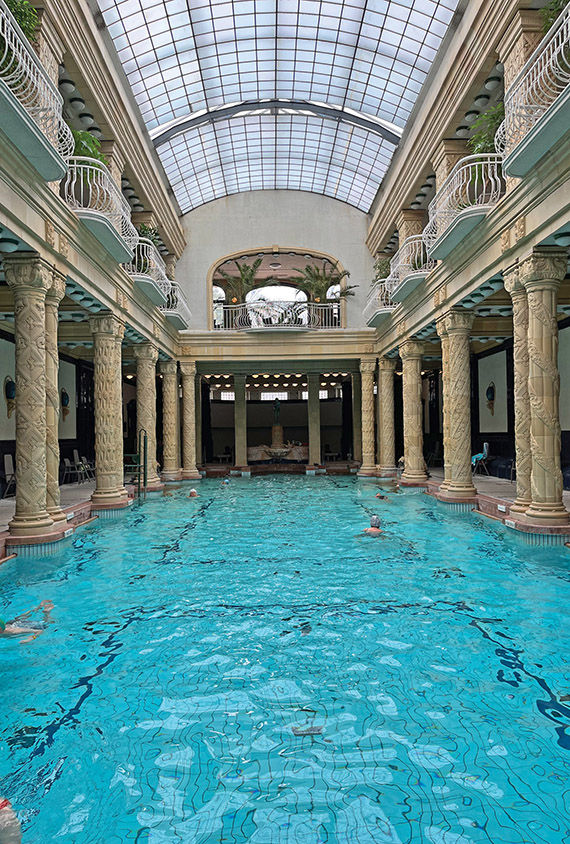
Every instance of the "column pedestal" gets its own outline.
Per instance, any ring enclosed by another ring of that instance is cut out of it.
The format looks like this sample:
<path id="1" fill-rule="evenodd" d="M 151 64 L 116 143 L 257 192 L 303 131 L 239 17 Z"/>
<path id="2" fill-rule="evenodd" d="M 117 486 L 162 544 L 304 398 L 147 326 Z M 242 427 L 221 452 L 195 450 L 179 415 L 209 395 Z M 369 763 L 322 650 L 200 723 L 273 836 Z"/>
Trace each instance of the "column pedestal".
<path id="1" fill-rule="evenodd" d="M 436 330 L 440 338 L 442 359 L 442 420 L 443 460 L 444 477 L 439 489 L 441 493 L 447 488 L 451 480 L 451 448 L 449 418 L 449 340 L 444 316 L 436 320 Z"/>
<path id="2" fill-rule="evenodd" d="M 178 374 L 177 361 L 160 361 L 159 368 L 162 376 L 163 416 L 163 465 L 161 475 L 163 480 L 170 481 L 180 480 L 182 476 L 180 465 L 179 440 L 178 397 Z"/>
<path id="3" fill-rule="evenodd" d="M 418 486 L 424 486 L 427 478 L 423 453 L 423 426 L 421 392 L 421 366 L 423 350 L 423 346 L 420 342 L 409 340 L 402 344 L 400 348 L 400 355 L 403 366 L 403 399 L 404 433 L 404 456 L 405 468 L 400 480 L 403 485 Z"/>
<path id="4" fill-rule="evenodd" d="M 195 429 L 196 419 L 195 395 L 196 385 L 196 365 L 194 361 L 180 363 L 183 391 L 183 461 L 182 478 L 186 480 L 200 480 L 201 476 L 196 467 L 196 433 Z"/>
<path id="5" fill-rule="evenodd" d="M 379 369 L 377 403 L 378 411 L 377 424 L 378 428 L 379 460 L 377 467 L 377 476 L 381 478 L 392 479 L 396 477 L 397 473 L 395 457 L 394 391 L 394 375 L 396 364 L 394 359 L 384 357 L 379 359 Z"/>
<path id="6" fill-rule="evenodd" d="M 376 473 L 374 446 L 374 373 L 376 362 L 375 358 L 360 360 L 361 384 L 361 420 L 362 442 L 362 462 L 357 477 L 374 477 Z"/>

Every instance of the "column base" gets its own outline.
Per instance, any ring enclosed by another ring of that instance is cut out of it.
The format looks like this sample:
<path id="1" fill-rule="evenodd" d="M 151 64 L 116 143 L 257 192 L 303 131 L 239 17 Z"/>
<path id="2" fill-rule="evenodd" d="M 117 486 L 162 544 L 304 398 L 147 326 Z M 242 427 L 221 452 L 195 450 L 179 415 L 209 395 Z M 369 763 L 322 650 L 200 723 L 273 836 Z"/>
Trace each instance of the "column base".
<path id="1" fill-rule="evenodd" d="M 201 480 L 202 476 L 199 471 L 195 467 L 190 469 L 182 469 L 181 478 L 183 480 Z"/>
<path id="2" fill-rule="evenodd" d="M 376 476 L 380 479 L 392 479 L 397 478 L 397 468 L 394 466 L 376 466 Z"/>
<path id="3" fill-rule="evenodd" d="M 62 521 L 67 523 L 67 517 L 64 511 L 60 507 L 54 508 L 49 508 L 48 506 L 47 511 L 49 516 L 55 524 Z"/>
<path id="4" fill-rule="evenodd" d="M 181 480 L 183 477 L 182 470 L 179 468 L 172 470 L 163 470 L 161 473 L 161 481 L 165 482 L 176 481 Z"/>
<path id="5" fill-rule="evenodd" d="M 515 499 L 515 501 L 510 505 L 509 509 L 509 513 L 524 514 L 528 511 L 532 503 L 531 500 Z"/>
<path id="6" fill-rule="evenodd" d="M 370 466 L 361 466 L 357 473 L 357 477 L 376 477 L 376 468 L 375 464 Z"/>
<path id="7" fill-rule="evenodd" d="M 404 472 L 400 479 L 400 486 L 423 486 L 427 485 L 428 478 L 425 472 L 412 473 L 408 473 Z"/>
<path id="8" fill-rule="evenodd" d="M 8 527 L 11 536 L 16 537 L 25 537 L 30 538 L 43 536 L 51 533 L 54 526 L 54 522 L 47 512 L 43 511 L 34 517 L 28 517 L 15 515 L 9 523 Z"/>
<path id="9" fill-rule="evenodd" d="M 113 492 L 101 491 L 96 491 L 91 495 L 92 509 L 93 511 L 97 510 L 118 509 L 129 506 L 129 498 L 126 489 L 122 488 Z"/>
<path id="10" fill-rule="evenodd" d="M 459 502 L 476 501 L 477 491 L 474 486 L 454 486 L 453 483 L 449 483 L 445 488 L 440 485 L 437 495 L 439 500 L 448 500 L 451 502 Z"/>
<path id="11" fill-rule="evenodd" d="M 551 505 L 542 505 L 532 504 L 521 517 L 519 515 L 519 520 L 524 523 L 531 525 L 550 527 L 562 527 L 570 524 L 570 514 L 561 504 Z"/>

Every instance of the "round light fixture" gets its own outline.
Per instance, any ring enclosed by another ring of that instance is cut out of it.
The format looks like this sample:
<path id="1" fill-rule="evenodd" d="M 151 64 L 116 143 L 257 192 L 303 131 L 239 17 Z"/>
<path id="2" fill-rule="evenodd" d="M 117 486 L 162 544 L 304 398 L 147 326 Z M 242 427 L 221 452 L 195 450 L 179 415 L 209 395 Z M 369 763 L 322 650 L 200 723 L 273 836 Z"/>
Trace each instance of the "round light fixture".
<path id="1" fill-rule="evenodd" d="M 135 191 L 133 187 L 127 184 L 128 185 L 123 188 L 123 191 L 124 195 L 128 198 L 135 196 Z"/>
<path id="2" fill-rule="evenodd" d="M 94 125 L 94 119 L 93 115 L 88 112 L 84 111 L 83 113 L 79 115 L 78 119 L 82 127 L 89 128 Z"/>
<path id="3" fill-rule="evenodd" d="M 129 197 L 129 201 L 131 205 L 135 204 L 139 202 L 139 197 L 133 192 Z"/>
<path id="4" fill-rule="evenodd" d="M 565 247 L 570 246 L 570 231 L 565 232 L 561 232 L 554 234 L 554 239 L 557 245 Z"/>
<path id="5" fill-rule="evenodd" d="M 421 204 L 419 201 L 416 200 L 410 203 L 410 207 L 416 209 L 414 208 L 419 208 Z"/>
<path id="6" fill-rule="evenodd" d="M 470 110 L 466 112 L 464 119 L 465 119 L 466 123 L 470 124 L 474 123 L 477 119 L 479 115 L 479 111 L 474 110 Z"/>
<path id="7" fill-rule="evenodd" d="M 84 111 L 86 107 L 84 100 L 80 97 L 76 96 L 69 99 L 69 107 L 76 115 Z"/>
<path id="8" fill-rule="evenodd" d="M 465 125 L 459 125 L 461 126 L 457 127 L 456 132 L 455 131 L 456 136 L 462 138 L 462 137 L 466 137 L 469 133 L 469 127 Z"/>
<path id="9" fill-rule="evenodd" d="M 501 80 L 499 76 L 492 76 L 485 80 L 484 86 L 486 90 L 491 91 L 495 90 L 499 85 Z"/>
<path id="10" fill-rule="evenodd" d="M 132 210 L 135 212 L 140 212 L 144 211 L 144 206 L 140 203 L 134 203 L 136 204 L 132 205 Z"/>
<path id="11" fill-rule="evenodd" d="M 20 243 L 19 239 L 9 235 L 2 234 L 0 237 L 0 252 L 11 253 L 16 251 L 19 249 Z"/>
<path id="12" fill-rule="evenodd" d="M 100 129 L 96 126 L 92 126 L 88 131 L 96 138 L 98 139 L 102 139 L 103 135 Z"/>
<path id="13" fill-rule="evenodd" d="M 273 262 L 269 264 L 269 267 L 272 269 L 278 269 L 282 266 L 280 262 Z"/>
<path id="14" fill-rule="evenodd" d="M 486 94 L 480 94 L 475 98 L 474 103 L 477 108 L 480 109 L 484 108 L 488 104 L 490 97 Z"/>
<path id="15" fill-rule="evenodd" d="M 75 84 L 72 80 L 67 77 L 62 77 L 59 81 L 58 87 L 60 92 L 64 95 L 69 95 L 75 91 Z"/>

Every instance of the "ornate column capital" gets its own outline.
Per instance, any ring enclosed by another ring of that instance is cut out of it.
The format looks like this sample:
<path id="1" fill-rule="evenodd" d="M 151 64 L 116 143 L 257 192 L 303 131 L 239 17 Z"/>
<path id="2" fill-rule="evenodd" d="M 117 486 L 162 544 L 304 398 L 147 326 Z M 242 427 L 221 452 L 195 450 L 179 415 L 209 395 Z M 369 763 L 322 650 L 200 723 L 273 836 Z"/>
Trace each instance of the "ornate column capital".
<path id="1" fill-rule="evenodd" d="M 395 372 L 397 360 L 393 358 L 381 357 L 378 360 L 378 364 L 379 370 L 386 371 Z"/>
<path id="2" fill-rule="evenodd" d="M 535 287 L 557 289 L 566 275 L 568 262 L 568 252 L 564 249 L 544 247 L 540 249 L 535 249 L 532 253 L 521 260 L 518 265 L 518 275 L 520 283 L 528 290 Z"/>
<path id="3" fill-rule="evenodd" d="M 415 358 L 422 359 L 424 348 L 422 342 L 414 340 L 407 340 L 400 345 L 399 350 L 400 357 L 403 359 L 411 359 Z"/>
<path id="4" fill-rule="evenodd" d="M 197 370 L 196 361 L 185 361 L 180 363 L 180 369 L 183 377 L 195 377 Z"/>
<path id="5" fill-rule="evenodd" d="M 2 260 L 6 282 L 13 292 L 21 290 L 45 294 L 52 284 L 53 276 L 53 267 L 38 255 L 14 254 L 4 256 Z"/>
<path id="6" fill-rule="evenodd" d="M 360 361 L 360 372 L 363 374 L 373 374 L 375 370 L 376 366 L 376 358 L 362 358 Z"/>
<path id="7" fill-rule="evenodd" d="M 446 313 L 444 317 L 446 330 L 448 335 L 459 333 L 469 333 L 472 327 L 474 318 L 473 312 L 461 309 L 453 309 Z"/>
<path id="8" fill-rule="evenodd" d="M 521 283 L 519 275 L 519 264 L 518 261 L 503 270 L 503 284 L 506 291 L 510 294 L 511 298 L 525 294 L 525 289 L 523 284 Z"/>
<path id="9" fill-rule="evenodd" d="M 435 324 L 436 322 L 436 332 L 440 339 L 447 337 L 446 314 L 436 319 Z"/>
<path id="10" fill-rule="evenodd" d="M 160 361 L 158 365 L 159 370 L 162 374 L 167 375 L 177 375 L 177 360 L 169 360 L 167 361 Z"/>
<path id="11" fill-rule="evenodd" d="M 46 294 L 46 303 L 58 306 L 65 295 L 66 287 L 66 281 L 64 276 L 57 271 L 53 269 L 52 279 L 52 283 Z"/>
<path id="12" fill-rule="evenodd" d="M 102 314 L 89 318 L 89 324 L 91 333 L 95 335 L 107 335 L 115 337 L 122 340 L 124 335 L 125 323 L 113 314 L 110 313 L 106 314 Z"/>
<path id="13" fill-rule="evenodd" d="M 144 344 L 137 345 L 133 347 L 133 351 L 134 357 L 138 360 L 147 360 L 156 363 L 159 355 L 158 348 L 150 343 L 142 343 Z"/>

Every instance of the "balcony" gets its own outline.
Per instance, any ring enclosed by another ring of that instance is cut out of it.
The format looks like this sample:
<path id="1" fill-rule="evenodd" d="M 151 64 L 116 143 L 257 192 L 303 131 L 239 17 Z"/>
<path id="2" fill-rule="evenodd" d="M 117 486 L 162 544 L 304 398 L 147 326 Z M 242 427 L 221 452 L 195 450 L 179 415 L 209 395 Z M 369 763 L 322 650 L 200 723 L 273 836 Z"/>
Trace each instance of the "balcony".
<path id="1" fill-rule="evenodd" d="M 183 330 L 189 328 L 191 317 L 191 311 L 182 292 L 177 282 L 170 282 L 170 289 L 167 295 L 167 300 L 165 305 L 160 307 L 160 309 L 170 323 L 179 330 Z"/>
<path id="2" fill-rule="evenodd" d="M 236 305 L 214 304 L 214 329 L 230 331 L 265 332 L 301 332 L 319 329 L 337 329 L 341 327 L 340 302 L 329 302 L 320 304 L 303 301 L 288 302 L 284 301 L 253 301 Z"/>
<path id="3" fill-rule="evenodd" d="M 134 249 L 134 253 L 131 262 L 124 264 L 124 268 L 131 277 L 136 288 L 142 291 L 155 306 L 165 305 L 172 284 L 167 277 L 165 264 L 151 239 L 140 238 Z"/>
<path id="4" fill-rule="evenodd" d="M 371 289 L 368 299 L 363 312 L 366 323 L 369 327 L 377 327 L 383 322 L 388 319 L 397 306 L 392 299 L 392 293 L 394 286 L 398 284 L 400 280 L 389 277 L 386 279 L 376 281 Z"/>
<path id="5" fill-rule="evenodd" d="M 5 3 L 0 0 L 0 99 L 1 129 L 46 182 L 62 179 L 67 170 L 65 159 L 73 151 L 73 137 L 62 117 L 63 100 Z"/>
<path id="6" fill-rule="evenodd" d="M 505 94 L 505 118 L 496 136 L 496 149 L 504 154 L 503 170 L 508 176 L 524 177 L 570 128 L 570 6 L 567 7 L 537 47 Z"/>
<path id="7" fill-rule="evenodd" d="M 505 188 L 501 164 L 503 156 L 495 154 L 470 155 L 459 160 L 429 205 L 429 222 L 424 230 L 423 237 L 430 259 L 445 259 L 485 217 L 490 210 L 495 206 L 504 192 Z"/>
<path id="8" fill-rule="evenodd" d="M 128 203 L 113 180 L 106 166 L 97 160 L 83 157 L 73 157 L 68 159 L 68 171 L 61 188 L 63 197 L 78 217 L 117 262 L 130 262 L 138 239 L 138 234 L 130 218 L 131 210 Z"/>
<path id="9" fill-rule="evenodd" d="M 438 265 L 435 260 L 428 258 L 426 247 L 422 235 L 415 235 L 405 239 L 399 249 L 390 262 L 390 278 L 394 283 L 392 294 L 392 301 L 396 303 L 402 302 L 427 276 Z"/>

